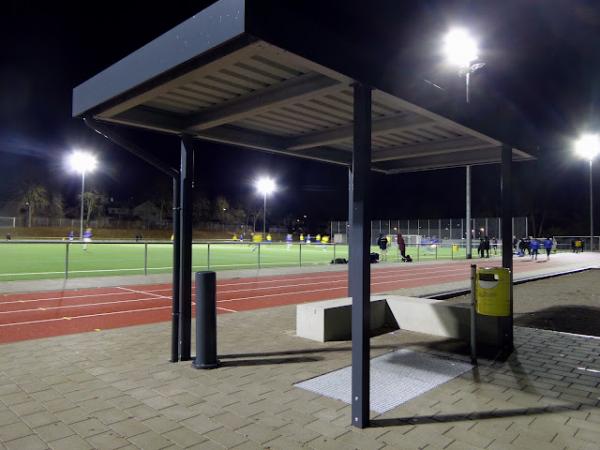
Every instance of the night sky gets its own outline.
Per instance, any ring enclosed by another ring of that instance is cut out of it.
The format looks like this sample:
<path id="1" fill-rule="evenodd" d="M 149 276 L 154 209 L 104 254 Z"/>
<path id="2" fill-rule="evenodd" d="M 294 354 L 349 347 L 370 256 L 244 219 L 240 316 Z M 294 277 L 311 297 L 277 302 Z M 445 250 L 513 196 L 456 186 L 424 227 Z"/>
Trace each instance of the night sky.
<path id="1" fill-rule="evenodd" d="M 543 216 L 545 232 L 584 233 L 589 229 L 587 164 L 572 155 L 571 142 L 581 131 L 600 130 L 600 1 L 535 0 L 475 1 L 427 0 L 404 2 L 392 1 L 352 1 L 288 2 L 335 31 L 359 26 L 370 8 L 386 8 L 387 23 L 373 24 L 384 43 L 372 55 L 390 66 L 406 68 L 406 81 L 429 103 L 443 102 L 460 115 L 476 118 L 491 136 L 514 136 L 513 143 L 538 155 L 538 161 L 520 164 L 515 169 L 515 215 L 534 215 L 538 223 Z M 207 6 L 211 1 L 145 2 L 38 2 L 21 0 L 4 2 L 0 22 L 2 49 L 0 63 L 0 204 L 15 197 L 24 179 L 41 179 L 64 194 L 68 202 L 74 202 L 80 181 L 62 168 L 62 156 L 74 147 L 91 147 L 101 156 L 102 171 L 93 175 L 92 184 L 115 198 L 134 202 L 151 197 L 153 189 L 168 189 L 168 178 L 89 131 L 80 120 L 70 118 L 72 88 Z M 344 219 L 347 212 L 347 172 L 344 168 L 216 145 L 196 159 L 196 188 L 210 196 L 224 194 L 235 203 L 259 205 L 251 183 L 258 174 L 271 173 L 283 188 L 270 203 L 275 216 L 308 214 L 314 220 Z M 449 170 L 393 176 L 373 175 L 373 216 L 378 218 L 457 217 L 464 216 L 464 169 Z M 464 105 L 463 79 L 442 63 L 438 43 L 451 25 L 467 26 L 480 39 L 481 57 L 488 64 L 473 77 L 472 104 Z M 484 166 L 473 169 L 474 216 L 499 214 L 499 167 Z M 178 141 L 174 137 L 132 131 L 129 136 L 173 165 L 177 164 Z M 600 198 L 600 168 L 596 171 L 596 198 Z M 390 67 L 382 66 L 372 69 L 384 72 Z"/>

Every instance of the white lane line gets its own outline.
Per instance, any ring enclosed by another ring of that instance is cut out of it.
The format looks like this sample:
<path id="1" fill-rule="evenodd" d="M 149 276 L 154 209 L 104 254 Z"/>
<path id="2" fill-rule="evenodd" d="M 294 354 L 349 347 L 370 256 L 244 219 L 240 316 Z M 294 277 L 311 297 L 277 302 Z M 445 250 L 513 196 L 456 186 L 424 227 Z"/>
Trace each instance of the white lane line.
<path id="1" fill-rule="evenodd" d="M 289 284 L 283 284 L 279 286 L 270 286 L 232 290 L 220 290 L 218 289 L 224 286 L 238 286 L 246 284 L 256 284 L 256 282 L 242 283 L 238 283 L 226 285 L 218 284 L 217 287 L 217 292 L 221 295 L 230 293 L 254 291 L 293 287 L 310 286 L 322 284 L 344 283 L 347 281 L 347 277 L 339 279 L 331 279 L 323 281 L 313 281 L 305 283 Z M 393 277 L 397 282 L 405 282 L 417 279 L 425 279 L 420 277 L 398 277 L 398 275 L 403 275 L 405 274 L 390 273 L 389 275 L 377 276 L 371 280 L 376 282 L 382 280 L 388 279 Z M 468 272 L 464 269 L 447 269 L 449 270 L 438 271 L 434 274 L 431 274 L 426 271 L 419 271 L 419 273 L 411 273 L 411 275 L 421 275 L 425 274 L 429 275 L 426 279 L 442 274 L 448 274 L 458 272 Z M 159 289 L 150 289 L 145 292 L 158 292 L 169 291 L 171 288 L 163 288 Z M 294 278 L 292 279 L 288 279 L 288 281 L 301 281 L 301 278 Z M 269 280 L 270 283 L 286 281 L 287 280 Z"/>
<path id="2" fill-rule="evenodd" d="M 84 318 L 95 317 L 135 312 L 139 313 L 141 312 L 166 309 L 171 308 L 170 304 L 169 306 L 148 308 L 131 310 L 109 312 L 69 317 L 68 319 L 62 318 L 46 319 L 35 321 L 20 322 L 5 324 L 0 324 L 0 327 L 4 327 L 40 323 L 51 322 L 63 320 L 70 320 Z M 242 297 L 240 298 L 224 300 L 217 300 L 217 303 L 231 302 L 233 301 L 246 300 L 294 294 L 303 294 L 319 292 L 324 292 L 341 289 L 343 288 L 326 288 L 324 289 L 309 290 L 291 293 L 268 294 L 257 296 Z M 397 283 L 398 280 L 384 282 L 372 283 L 374 285 Z M 424 277 L 423 279 L 430 279 L 430 277 Z M 222 307 L 217 306 L 217 308 L 226 309 Z M 233 312 L 238 312 L 233 310 L 229 310 Z M 150 299 L 157 299 L 154 297 Z"/>
<path id="3" fill-rule="evenodd" d="M 221 300 L 217 300 L 217 303 L 230 302 L 242 300 L 257 299 L 268 297 L 270 297 L 296 295 L 319 292 L 324 292 L 337 290 L 346 288 L 344 286 L 342 287 L 328 288 L 302 291 L 277 293 L 243 297 L 238 298 Z M 405 280 L 391 280 L 393 281 L 388 281 L 373 283 L 371 283 L 371 286 L 386 284 L 397 283 Z M 420 280 L 427 280 L 431 277 L 423 277 L 421 278 L 414 278 L 409 281 Z M 450 276 L 449 274 L 444 277 Z"/>
<path id="4" fill-rule="evenodd" d="M 219 309 L 229 312 L 239 312 L 233 309 L 230 309 L 222 307 L 217 306 L 217 309 Z"/>
<path id="5" fill-rule="evenodd" d="M 76 316 L 65 318 L 59 318 L 47 319 L 32 321 L 3 324 L 0 324 L 0 327 L 6 327 L 32 324 L 41 323 L 53 322 L 67 320 L 73 320 L 87 318 L 120 314 L 135 313 L 145 312 L 149 311 L 162 310 L 171 308 L 171 306 L 166 306 L 162 307 L 157 307 L 142 309 L 127 310 L 93 314 Z"/>
<path id="6" fill-rule="evenodd" d="M 81 308 L 99 306 L 114 305 L 119 304 L 139 302 L 147 301 L 152 300 L 162 300 L 162 298 L 152 297 L 145 297 L 147 298 L 142 298 L 127 300 L 123 300 L 110 302 L 90 303 L 86 304 L 66 305 L 57 306 L 49 307 L 44 307 L 32 309 L 28 309 L 8 311 L 0 311 L 0 315 L 4 315 L 20 313 L 30 313 L 47 311 L 64 309 Z"/>
<path id="7" fill-rule="evenodd" d="M 78 295 L 74 295 L 58 297 L 52 297 L 31 299 L 17 300 L 13 300 L 4 302 L 0 300 L 0 306 L 10 304 L 20 304 L 34 302 L 38 302 L 47 300 L 51 301 L 60 300 L 76 299 L 80 298 L 114 296 L 127 295 L 131 293 L 127 292 L 112 292 L 110 293 L 84 294 Z M 148 295 L 152 295 L 151 293 L 147 293 Z M 97 289 L 102 289 L 101 287 Z"/>
<path id="8" fill-rule="evenodd" d="M 171 299 L 171 297 L 166 296 L 154 293 L 151 291 L 147 291 L 137 290 L 120 286 L 116 288 L 119 289 L 126 291 L 130 293 L 135 293 L 145 295 L 151 295 L 160 298 L 167 299 Z"/>
<path id="9" fill-rule="evenodd" d="M 164 295 L 158 294 L 160 292 L 170 292 L 172 288 L 167 288 L 138 290 L 120 286 L 114 288 L 125 292 L 118 292 L 91 294 L 72 295 L 61 297 L 51 297 L 35 299 L 20 300 L 16 300 L 4 302 L 0 301 L 0 306 L 10 304 L 22 304 L 38 302 L 58 300 L 65 300 L 83 298 L 113 296 L 125 295 L 133 293 L 145 295 L 151 295 L 162 298 L 171 299 L 172 297 Z M 296 287 L 347 282 L 347 276 L 340 279 L 329 279 L 325 281 L 315 281 L 306 283 L 288 284 L 283 284 L 279 286 L 270 286 L 222 291 L 219 294 L 254 291 L 282 288 Z M 397 276 L 406 275 L 428 274 L 429 271 L 421 269 L 394 270 L 379 271 L 373 278 L 375 282 Z M 301 276 L 285 279 L 245 282 L 225 284 L 218 284 L 217 287 L 228 286 L 241 286 L 246 284 L 269 283 L 277 283 L 302 280 Z M 429 276 L 433 276 L 445 273 L 463 272 L 466 268 L 447 268 L 444 270 L 439 270 Z M 400 277 L 396 281 L 403 282 L 407 282 L 416 279 L 421 279 L 423 278 Z"/>

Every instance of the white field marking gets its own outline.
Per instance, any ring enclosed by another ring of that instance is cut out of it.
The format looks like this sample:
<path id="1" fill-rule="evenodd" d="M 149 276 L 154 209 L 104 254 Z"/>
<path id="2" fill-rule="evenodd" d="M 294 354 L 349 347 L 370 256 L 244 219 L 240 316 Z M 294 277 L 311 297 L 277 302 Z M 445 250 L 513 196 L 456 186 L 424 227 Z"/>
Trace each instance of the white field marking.
<path id="1" fill-rule="evenodd" d="M 171 308 L 171 306 L 166 306 L 162 307 L 158 307 L 130 310 L 109 312 L 86 315 L 76 316 L 65 318 L 45 319 L 36 321 L 20 322 L 5 324 L 0 324 L 0 327 L 4 327 L 30 324 L 51 322 L 63 320 L 69 320 L 93 317 L 135 312 L 141 312 L 166 309 Z M 235 301 L 278 296 L 285 295 L 289 295 L 292 293 L 282 293 L 278 294 L 267 294 L 259 296 L 242 297 L 240 298 L 224 300 L 217 300 L 217 303 L 230 302 Z M 342 288 L 327 288 L 325 289 L 321 289 L 295 292 L 292 294 L 302 294 L 318 292 L 325 292 L 340 289 Z M 371 284 L 374 285 L 396 283 L 397 279 L 393 281 L 373 283 Z M 419 278 L 422 279 L 429 279 L 430 277 Z M 217 307 L 224 309 L 223 307 Z"/>
<path id="2" fill-rule="evenodd" d="M 4 302 L 0 302 L 0 306 L 11 304 L 22 304 L 58 300 L 65 300 L 69 299 L 74 300 L 81 298 L 127 295 L 133 293 L 145 295 L 149 295 L 171 300 L 172 297 L 158 294 L 158 292 L 170 292 L 171 288 L 152 289 L 144 290 L 137 290 L 119 286 L 115 288 L 126 292 L 101 293 L 95 294 L 87 294 L 59 297 L 52 297 L 35 299 L 19 300 Z M 347 282 L 345 277 L 338 280 L 330 280 L 319 282 L 318 281 L 306 283 L 286 284 L 279 286 L 270 286 L 232 290 L 220 292 L 218 294 L 224 294 L 240 292 L 257 291 L 269 289 L 298 287 Z M 398 275 L 397 270 L 392 274 L 390 270 L 383 273 L 390 273 L 390 275 L 379 276 L 375 277 L 376 281 Z M 454 268 L 435 272 L 437 274 L 458 272 L 464 269 L 459 268 Z M 282 282 L 287 280 L 292 281 L 301 280 L 301 278 L 289 278 L 291 279 L 268 280 L 264 283 Z M 226 284 L 226 286 L 241 286 L 245 284 L 255 284 L 260 282 L 253 281 L 245 283 L 243 282 Z M 410 269 L 410 274 L 414 275 L 424 273 L 428 271 L 414 269 Z M 403 278 L 396 281 L 410 281 L 416 278 L 401 277 Z M 404 270 L 401 274 L 406 274 L 409 270 Z M 224 285 L 218 285 L 219 288 Z"/>
<path id="3" fill-rule="evenodd" d="M 238 312 L 238 311 L 231 309 L 226 308 L 217 306 L 217 309 L 219 309 L 229 312 Z"/>
<path id="4" fill-rule="evenodd" d="M 136 290 L 129 288 L 118 286 L 117 289 L 125 290 L 129 293 L 135 293 L 145 295 L 151 295 L 160 298 L 167 299 L 171 299 L 171 297 L 166 296 L 158 294 L 152 292 L 148 292 L 139 290 Z"/>
<path id="5" fill-rule="evenodd" d="M 115 296 L 124 295 L 128 295 L 128 292 L 113 292 L 111 293 L 85 294 L 68 296 L 58 297 L 39 298 L 35 299 L 15 300 L 3 302 L 0 297 L 0 306 L 8 304 L 24 303 L 37 302 L 48 300 L 62 300 L 82 298 L 92 297 Z M 153 294 L 148 293 L 149 296 Z"/>
<path id="6" fill-rule="evenodd" d="M 320 292 L 324 292 L 342 289 L 345 287 L 337 287 L 335 288 L 328 288 L 312 290 L 301 291 L 293 292 L 287 292 L 271 294 L 267 294 L 255 296 L 251 296 L 238 298 L 221 300 L 217 300 L 217 303 L 228 302 L 243 300 L 253 299 L 278 296 L 302 294 Z M 383 282 L 371 283 L 371 286 L 384 284 L 388 284 L 401 282 L 407 280 L 394 280 L 392 281 L 387 281 Z M 420 278 L 414 278 L 409 281 L 419 280 L 423 280 L 430 279 L 430 277 L 424 277 Z"/>
<path id="7" fill-rule="evenodd" d="M 143 266 L 138 268 L 101 269 L 77 270 L 69 270 L 69 274 L 85 273 L 108 272 L 135 271 L 144 271 Z M 60 271 L 32 272 L 6 273 L 1 273 L 0 277 L 38 275 L 64 274 L 64 270 Z M 217 268 L 220 267 L 240 267 L 245 266 L 258 267 L 258 262 L 253 262 L 251 263 L 219 264 L 211 264 L 211 267 Z M 261 267 L 270 266 L 280 267 L 291 266 L 297 266 L 295 261 L 289 263 L 281 262 L 265 262 L 261 262 Z M 162 267 L 147 267 L 147 271 L 172 269 L 172 266 L 164 266 Z M 306 262 L 306 265 L 326 265 L 326 263 L 314 262 Z M 192 268 L 204 268 L 208 266 L 204 264 L 202 265 L 193 265 Z M 376 271 L 383 271 L 388 269 L 382 269 Z M 412 269 L 403 269 L 406 270 L 414 270 Z M 458 259 L 457 263 L 461 261 Z"/>
<path id="8" fill-rule="evenodd" d="M 269 286 L 253 288 L 248 288 L 231 290 L 221 291 L 217 293 L 221 294 L 226 294 L 240 292 L 257 291 L 261 290 L 294 287 L 311 286 L 325 284 L 343 283 L 348 282 L 346 278 L 336 280 L 328 280 L 294 284 L 287 284 L 279 286 Z M 401 282 L 414 280 L 415 278 L 402 277 L 401 279 L 396 278 L 398 274 L 388 274 L 390 275 L 379 276 L 373 281 L 378 281 L 393 278 L 397 281 Z M 456 269 L 450 269 L 452 270 L 438 271 L 435 275 L 442 273 L 453 273 L 459 271 Z M 417 275 L 426 274 L 426 272 L 422 272 L 418 274 L 414 273 L 413 275 Z M 420 277 L 415 279 L 421 279 Z"/>
<path id="9" fill-rule="evenodd" d="M 225 294 L 237 292 L 242 292 L 291 287 L 295 287 L 346 282 L 347 276 L 337 279 L 330 279 L 323 281 L 316 281 L 304 283 L 290 284 L 283 284 L 279 286 L 269 286 L 253 288 L 249 288 L 234 290 L 218 291 L 218 294 Z M 293 278 L 259 281 L 242 282 L 236 283 L 217 284 L 217 289 L 226 286 L 242 286 L 247 284 L 270 283 L 277 283 L 302 280 L 301 276 Z M 400 275 L 416 275 L 427 274 L 430 272 L 421 270 L 419 271 L 414 270 L 409 273 L 403 271 L 399 273 L 398 271 L 391 273 L 388 270 L 389 275 L 376 275 L 372 280 L 376 281 Z M 452 268 L 454 269 L 439 270 L 429 276 L 436 276 L 443 273 L 447 274 L 457 272 L 463 272 L 466 268 Z M 413 278 L 404 276 L 395 280 L 401 282 L 424 278 Z M 171 290 L 171 288 L 163 288 L 159 289 L 151 289 L 145 292 L 164 292 Z"/>
<path id="10" fill-rule="evenodd" d="M 586 372 L 596 373 L 600 373 L 600 370 L 588 368 L 586 367 L 577 367 L 577 370 L 588 371 Z"/>
<path id="11" fill-rule="evenodd" d="M 94 297 L 101 297 L 111 295 L 125 295 L 131 293 L 137 293 L 145 295 L 152 295 L 167 299 L 172 298 L 162 295 L 156 293 L 159 292 L 169 292 L 172 288 L 150 289 L 143 291 L 118 286 L 117 288 L 127 292 L 120 292 L 74 295 L 62 297 L 50 297 L 37 299 L 19 300 L 4 302 L 0 302 L 0 306 L 8 304 L 23 303 L 42 302 L 46 300 L 61 300 Z M 307 286 L 328 283 L 337 283 L 347 281 L 345 276 L 338 280 L 330 280 L 322 282 L 301 283 L 293 285 L 272 286 L 268 287 L 232 290 L 223 292 L 224 293 L 255 291 L 278 288 Z M 296 281 L 304 279 L 311 278 L 309 275 L 304 277 L 285 278 L 273 280 L 255 281 L 233 283 L 219 284 L 218 287 L 227 286 L 242 286 L 246 284 L 269 283 L 279 283 L 287 281 Z M 385 278 L 379 274 L 403 275 L 415 272 L 423 273 L 424 268 L 416 269 L 384 269 L 374 272 L 377 276 L 373 278 L 380 280 Z M 435 274 L 458 272 L 465 269 L 464 268 L 455 268 L 444 270 L 437 270 Z M 410 281 L 416 278 L 403 278 L 395 281 Z M 384 277 L 389 279 L 389 276 Z"/>
<path id="12" fill-rule="evenodd" d="M 126 300 L 122 300 L 109 302 L 93 303 L 70 305 L 63 305 L 59 306 L 47 307 L 36 309 L 29 309 L 9 311 L 1 311 L 0 315 L 5 314 L 28 313 L 32 313 L 38 311 L 61 310 L 59 309 L 79 308 L 111 305 L 127 303 L 140 302 L 152 300 L 162 300 L 162 298 L 152 297 L 145 297 L 147 298 L 142 298 Z"/>
<path id="13" fill-rule="evenodd" d="M 144 271 L 143 267 L 138 268 L 105 269 L 75 270 L 69 270 L 69 274 L 85 273 L 108 272 L 139 271 Z M 34 272 L 4 273 L 0 274 L 0 277 L 17 276 L 41 275 L 64 274 L 64 270 L 60 271 Z M 235 267 L 248 266 L 257 267 L 258 263 L 238 263 L 234 264 L 211 264 L 211 268 L 226 267 Z M 282 267 L 295 265 L 295 263 L 269 263 L 261 262 L 261 266 L 269 266 L 267 265 Z M 148 267 L 147 271 L 172 269 L 172 266 L 166 266 L 164 267 Z M 208 265 L 193 265 L 192 268 L 206 268 Z"/>
<path id="14" fill-rule="evenodd" d="M 171 308 L 171 306 L 165 306 L 161 307 L 156 307 L 143 309 L 139 309 L 109 312 L 76 316 L 65 318 L 58 318 L 46 319 L 34 321 L 20 322 L 4 324 L 0 324 L 0 327 L 5 327 L 27 325 L 31 324 L 53 322 L 65 320 L 71 320 L 101 316 L 102 316 L 131 313 L 137 313 L 157 310 L 161 310 Z"/>

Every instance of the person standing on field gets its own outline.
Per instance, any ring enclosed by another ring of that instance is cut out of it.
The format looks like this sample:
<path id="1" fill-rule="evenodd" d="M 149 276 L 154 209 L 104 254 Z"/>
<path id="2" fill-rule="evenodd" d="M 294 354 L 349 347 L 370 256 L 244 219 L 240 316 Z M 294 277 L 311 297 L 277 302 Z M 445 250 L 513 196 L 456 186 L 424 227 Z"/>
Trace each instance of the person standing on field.
<path id="1" fill-rule="evenodd" d="M 382 260 L 387 260 L 387 248 L 388 244 L 387 237 L 386 237 L 382 234 L 380 234 L 378 238 L 377 243 L 382 254 Z"/>
<path id="2" fill-rule="evenodd" d="M 398 233 L 397 238 L 397 243 L 400 254 L 404 260 L 406 257 L 406 246 L 405 241 L 401 233 Z"/>
<path id="3" fill-rule="evenodd" d="M 549 260 L 551 251 L 552 251 L 553 245 L 553 241 L 549 238 L 548 237 L 544 240 L 543 245 L 546 251 L 547 256 L 547 260 Z"/>
<path id="4" fill-rule="evenodd" d="M 540 243 L 537 238 L 532 238 L 529 245 L 531 257 L 532 260 L 537 260 L 538 252 L 540 245 Z"/>

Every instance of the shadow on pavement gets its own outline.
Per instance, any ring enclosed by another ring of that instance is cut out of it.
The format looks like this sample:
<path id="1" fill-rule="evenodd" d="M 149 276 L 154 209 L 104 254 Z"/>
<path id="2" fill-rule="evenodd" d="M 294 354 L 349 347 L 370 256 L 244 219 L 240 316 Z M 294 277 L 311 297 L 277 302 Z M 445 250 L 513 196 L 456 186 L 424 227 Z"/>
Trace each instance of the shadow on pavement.
<path id="1" fill-rule="evenodd" d="M 274 358 L 252 359 L 239 359 L 228 361 L 220 360 L 219 367 L 237 367 L 248 366 L 271 365 L 284 364 L 307 363 L 321 361 L 323 357 L 289 357 L 285 358 Z"/>
<path id="2" fill-rule="evenodd" d="M 431 416 L 372 419 L 369 424 L 373 427 L 383 427 L 443 423 L 472 420 L 480 420 L 504 418 L 528 415 L 547 414 L 576 410 L 580 410 L 587 409 L 586 405 L 574 404 L 572 405 L 565 405 L 531 408 L 523 408 L 503 410 L 496 410 L 477 412 L 472 412 L 461 414 L 438 414 Z"/>
<path id="3" fill-rule="evenodd" d="M 570 333 L 587 335 L 600 336 L 600 307 L 580 306 L 555 306 L 528 313 L 515 314 L 515 325 L 524 327 L 537 328 Z"/>

